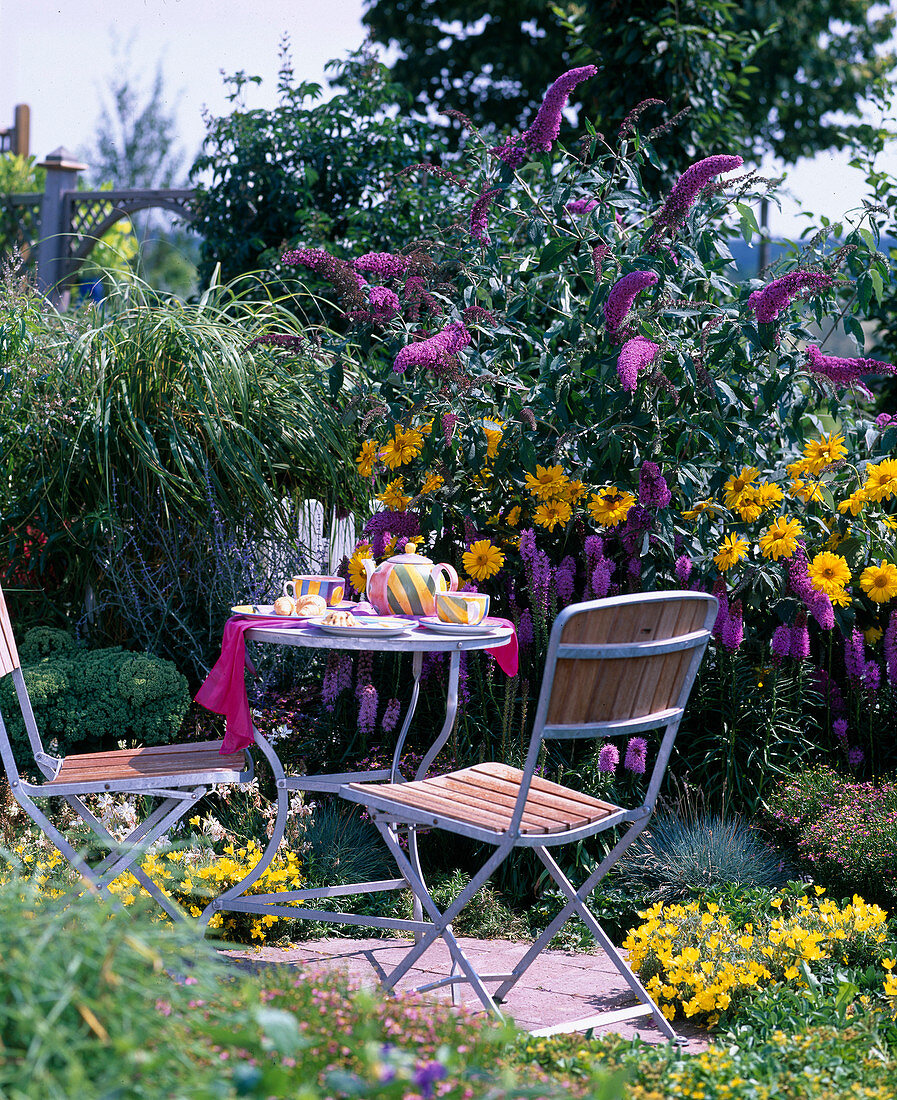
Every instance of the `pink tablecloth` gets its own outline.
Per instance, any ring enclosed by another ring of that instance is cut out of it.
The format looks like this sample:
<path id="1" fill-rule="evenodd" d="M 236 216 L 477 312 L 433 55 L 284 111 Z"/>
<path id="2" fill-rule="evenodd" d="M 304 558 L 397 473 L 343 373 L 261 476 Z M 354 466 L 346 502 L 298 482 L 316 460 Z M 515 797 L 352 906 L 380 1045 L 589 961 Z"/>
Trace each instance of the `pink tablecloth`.
<path id="1" fill-rule="evenodd" d="M 236 752 L 254 742 L 253 730 L 247 697 L 244 673 L 246 661 L 245 631 L 255 627 L 274 626 L 286 626 L 299 630 L 315 630 L 289 618 L 249 618 L 236 616 L 228 620 L 224 627 L 221 655 L 195 696 L 196 701 L 213 712 L 224 715 L 226 719 L 226 731 L 221 750 L 222 755 Z M 516 631 L 507 642 L 485 651 L 493 656 L 502 670 L 510 676 L 516 675 L 518 667 L 518 647 Z M 510 620 L 490 618 L 490 622 L 515 630 Z"/>

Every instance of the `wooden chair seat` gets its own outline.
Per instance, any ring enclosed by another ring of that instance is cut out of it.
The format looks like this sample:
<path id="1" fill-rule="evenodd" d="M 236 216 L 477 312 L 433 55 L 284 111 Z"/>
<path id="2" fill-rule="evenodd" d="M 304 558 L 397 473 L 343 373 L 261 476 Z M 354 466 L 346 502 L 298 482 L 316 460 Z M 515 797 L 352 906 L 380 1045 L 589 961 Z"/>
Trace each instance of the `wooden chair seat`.
<path id="1" fill-rule="evenodd" d="M 63 784 L 82 784 L 91 785 L 152 778 L 163 779 L 185 777 L 187 782 L 193 783 L 192 776 L 220 774 L 222 780 L 234 781 L 234 774 L 246 771 L 246 759 L 243 751 L 226 755 L 220 755 L 221 741 L 207 741 L 184 744 L 167 745 L 94 753 L 70 755 L 63 759 L 61 767 L 54 779 L 42 785 L 46 789 Z"/>
<path id="2" fill-rule="evenodd" d="M 349 789 L 376 796 L 379 809 L 387 801 L 398 807 L 408 807 L 433 813 L 443 822 L 458 821 L 500 833 L 508 829 L 524 775 L 521 770 L 495 762 L 488 762 L 432 778 L 401 784 L 350 784 Z M 524 835 L 542 835 L 562 833 L 598 822 L 617 812 L 619 807 L 533 775 L 519 831 Z"/>

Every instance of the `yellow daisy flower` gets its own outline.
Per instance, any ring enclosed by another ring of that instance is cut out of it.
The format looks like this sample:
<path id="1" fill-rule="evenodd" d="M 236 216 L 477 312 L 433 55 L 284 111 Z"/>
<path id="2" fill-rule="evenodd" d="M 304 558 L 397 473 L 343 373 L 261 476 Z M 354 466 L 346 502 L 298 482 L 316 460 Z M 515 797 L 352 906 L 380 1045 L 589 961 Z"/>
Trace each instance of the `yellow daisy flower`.
<path id="1" fill-rule="evenodd" d="M 828 594 L 833 606 L 844 607 L 850 606 L 852 598 L 843 586 Z"/>
<path id="2" fill-rule="evenodd" d="M 403 494 L 404 480 L 401 476 L 391 481 L 381 493 L 376 495 L 375 499 L 382 502 L 386 508 L 398 511 L 405 511 L 412 498 Z"/>
<path id="3" fill-rule="evenodd" d="M 863 572 L 860 577 L 860 585 L 868 597 L 875 603 L 885 603 L 897 595 L 897 566 L 882 559 L 878 566 L 870 565 Z"/>
<path id="4" fill-rule="evenodd" d="M 521 510 L 521 506 L 515 505 L 511 509 L 506 517 L 505 521 L 509 526 L 516 527 L 520 520 Z"/>
<path id="5" fill-rule="evenodd" d="M 818 502 L 823 502 L 821 491 L 821 483 L 818 481 L 807 481 L 798 478 L 791 482 L 789 489 L 789 495 L 802 499 L 805 503 Z"/>
<path id="6" fill-rule="evenodd" d="M 444 477 L 441 475 L 432 471 L 428 471 L 420 491 L 421 496 L 438 490 L 444 483 Z"/>
<path id="7" fill-rule="evenodd" d="M 693 521 L 697 519 L 699 515 L 708 510 L 715 511 L 716 505 L 713 500 L 708 499 L 702 501 L 696 502 L 693 508 L 681 512 L 682 517 L 689 521 Z"/>
<path id="8" fill-rule="evenodd" d="M 395 469 L 410 462 L 420 454 L 423 444 L 423 436 L 417 431 L 413 429 L 403 430 L 397 425 L 394 432 L 394 437 L 386 442 L 380 452 L 380 457 L 388 468 Z"/>
<path id="9" fill-rule="evenodd" d="M 484 420 L 483 425 L 484 432 L 487 440 L 487 458 L 493 458 L 497 455 L 497 451 L 502 439 L 503 433 L 503 422 L 494 420 Z"/>
<path id="10" fill-rule="evenodd" d="M 883 630 L 878 627 L 874 626 L 867 629 L 864 633 L 864 638 L 867 644 L 873 646 L 880 640 L 883 635 Z"/>
<path id="11" fill-rule="evenodd" d="M 614 527 L 626 519 L 629 511 L 636 503 L 634 495 L 628 492 L 619 492 L 616 486 L 610 486 L 591 496 L 588 508 L 590 515 L 595 522 L 603 526 Z"/>
<path id="12" fill-rule="evenodd" d="M 734 507 L 744 522 L 752 522 L 758 518 L 764 509 L 761 502 L 758 487 L 748 485 L 742 492 Z"/>
<path id="13" fill-rule="evenodd" d="M 892 496 L 897 495 L 897 459 L 885 460 L 874 466 L 866 466 L 866 481 L 863 489 L 869 499 L 878 502 L 888 499 Z"/>
<path id="14" fill-rule="evenodd" d="M 757 486 L 755 490 L 756 500 L 764 510 L 768 509 L 782 503 L 784 499 L 784 495 L 780 486 L 773 482 L 767 481 Z"/>
<path id="15" fill-rule="evenodd" d="M 557 524 L 566 525 L 572 515 L 571 505 L 564 500 L 549 500 L 541 504 L 536 508 L 533 518 L 535 523 L 552 531 Z"/>
<path id="16" fill-rule="evenodd" d="M 371 544 L 365 543 L 356 547 L 348 563 L 349 581 L 356 593 L 362 594 L 366 591 L 367 577 L 366 572 L 362 563 L 362 559 L 369 559 L 373 557 Z"/>
<path id="17" fill-rule="evenodd" d="M 847 454 L 847 449 L 844 443 L 844 436 L 840 434 L 833 434 L 827 437 L 823 436 L 817 441 L 808 441 L 804 446 L 805 470 L 811 474 L 819 474 L 827 467 L 845 458 Z"/>
<path id="18" fill-rule="evenodd" d="M 785 517 L 778 517 L 760 537 L 759 542 L 760 551 L 763 557 L 778 560 L 782 558 L 790 558 L 794 553 L 797 547 L 798 539 L 803 535 L 803 530 L 799 521 Z"/>
<path id="19" fill-rule="evenodd" d="M 505 557 L 501 550 L 488 539 L 483 539 L 472 543 L 468 551 L 464 552 L 462 558 L 464 568 L 472 579 L 482 581 L 495 574 L 501 569 L 504 563 Z"/>
<path id="20" fill-rule="evenodd" d="M 808 565 L 808 575 L 812 585 L 817 591 L 825 592 L 832 599 L 839 589 L 844 589 L 851 579 L 851 573 L 845 558 L 827 551 L 823 551 L 816 555 Z"/>
<path id="21" fill-rule="evenodd" d="M 725 571 L 737 564 L 747 554 L 749 547 L 748 541 L 738 535 L 732 534 L 724 538 L 718 553 L 714 556 L 714 560 L 720 570 Z"/>
<path id="22" fill-rule="evenodd" d="M 532 496 L 544 500 L 556 498 L 565 492 L 568 480 L 561 466 L 557 465 L 548 467 L 537 465 L 536 475 L 526 474 L 526 487 Z"/>
<path id="23" fill-rule="evenodd" d="M 849 511 L 853 516 L 857 516 L 869 501 L 864 489 L 860 488 L 848 496 L 845 500 L 838 503 L 837 508 L 838 512 L 843 515 Z"/>
<path id="24" fill-rule="evenodd" d="M 747 487 L 753 484 L 760 472 L 758 468 L 751 466 L 742 468 L 741 472 L 736 476 L 731 476 L 724 484 L 725 495 L 724 500 L 726 507 L 731 508 L 737 507 L 742 494 Z"/>
<path id="25" fill-rule="evenodd" d="M 378 449 L 378 443 L 374 440 L 367 440 L 363 442 L 361 450 L 356 459 L 359 475 L 363 477 L 369 477 L 373 474 L 374 466 L 376 462 Z"/>

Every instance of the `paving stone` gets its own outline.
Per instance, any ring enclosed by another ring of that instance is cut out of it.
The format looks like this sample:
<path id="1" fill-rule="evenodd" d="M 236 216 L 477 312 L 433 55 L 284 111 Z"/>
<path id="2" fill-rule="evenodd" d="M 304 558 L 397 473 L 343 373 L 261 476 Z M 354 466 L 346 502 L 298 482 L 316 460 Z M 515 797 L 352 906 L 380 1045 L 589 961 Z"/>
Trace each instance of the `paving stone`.
<path id="1" fill-rule="evenodd" d="M 502 1009 L 523 1030 L 533 1030 L 586 1018 L 606 1010 L 628 1007 L 636 1003 L 626 983 L 604 951 L 586 954 L 544 950 L 508 995 Z M 378 983 L 378 974 L 392 970 L 401 961 L 411 942 L 407 940 L 329 938 L 282 948 L 263 947 L 245 950 L 226 949 L 219 952 L 243 969 L 258 971 L 272 965 L 286 965 L 315 970 L 339 967 L 361 986 L 372 987 Z M 475 939 L 459 936 L 459 945 L 478 971 L 509 972 L 525 952 L 528 945 L 512 941 Z M 450 953 L 441 939 L 431 946 L 397 985 L 399 992 L 450 974 Z M 667 1041 L 649 1016 L 604 1027 L 629 1039 L 637 1034 L 647 1042 L 662 1043 Z M 687 1050 L 696 1052 L 708 1046 L 708 1032 L 681 1020 L 675 1024 L 679 1035 L 689 1040 Z M 459 1001 L 475 1009 L 481 1004 L 468 985 L 458 984 Z M 435 1001 L 450 1004 L 452 994 L 449 986 L 427 994 Z"/>

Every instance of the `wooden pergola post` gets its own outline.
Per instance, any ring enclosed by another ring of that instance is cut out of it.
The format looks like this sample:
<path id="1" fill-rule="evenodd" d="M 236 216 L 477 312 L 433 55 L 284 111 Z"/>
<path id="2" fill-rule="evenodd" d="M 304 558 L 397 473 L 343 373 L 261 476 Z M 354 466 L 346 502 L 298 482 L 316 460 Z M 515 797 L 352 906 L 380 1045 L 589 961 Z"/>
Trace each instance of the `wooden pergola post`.
<path id="1" fill-rule="evenodd" d="M 46 182 L 41 204 L 41 238 L 37 245 L 36 268 L 37 287 L 57 305 L 60 301 L 60 285 L 67 273 L 65 269 L 66 244 L 64 237 L 70 230 L 64 219 L 64 197 L 66 193 L 77 189 L 77 177 L 79 172 L 86 170 L 87 166 L 74 159 L 73 155 L 62 146 L 51 153 L 37 166 L 46 169 Z"/>

